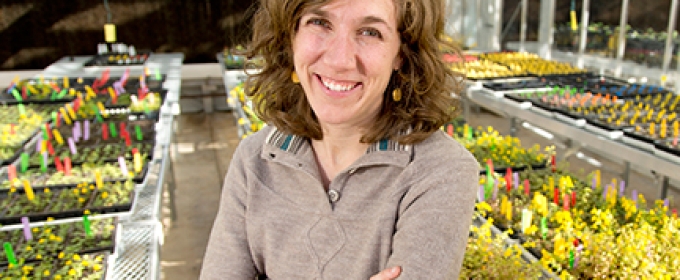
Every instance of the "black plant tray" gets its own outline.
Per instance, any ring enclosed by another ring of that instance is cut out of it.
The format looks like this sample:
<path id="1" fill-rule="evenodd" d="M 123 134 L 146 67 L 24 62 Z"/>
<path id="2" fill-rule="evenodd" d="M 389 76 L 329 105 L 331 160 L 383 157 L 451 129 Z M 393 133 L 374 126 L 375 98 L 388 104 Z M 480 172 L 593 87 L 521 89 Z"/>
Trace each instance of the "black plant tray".
<path id="1" fill-rule="evenodd" d="M 642 134 L 634 131 L 634 129 L 630 128 L 628 129 L 623 130 L 624 134 L 624 135 L 649 144 L 654 145 L 659 139 L 652 138 Z"/>
<path id="2" fill-rule="evenodd" d="M 114 104 L 112 99 L 108 100 L 105 105 L 106 108 L 128 108 L 131 104 L 130 96 L 138 96 L 137 91 L 131 92 L 121 94 L 118 98 L 117 102 Z M 149 92 L 157 92 L 160 96 L 160 104 L 162 105 L 165 101 L 167 95 L 168 89 L 150 89 Z M 158 111 L 157 109 L 152 111 Z M 121 101 L 121 96 L 123 97 Z"/>
<path id="3" fill-rule="evenodd" d="M 680 144 L 679 147 L 674 148 L 672 145 L 672 140 L 668 139 L 666 140 L 658 140 L 654 142 L 655 148 L 657 149 L 680 157 Z"/>
<path id="4" fill-rule="evenodd" d="M 586 118 L 587 123 L 588 123 L 599 128 L 601 128 L 608 131 L 622 131 L 628 129 L 632 128 L 631 127 L 630 125 L 624 125 L 618 126 L 604 122 L 599 119 L 595 118 Z"/>
<path id="5" fill-rule="evenodd" d="M 42 252 L 43 258 L 57 257 L 64 247 L 75 245 L 74 241 L 84 238 L 89 239 L 94 239 L 95 243 L 106 241 L 110 241 L 111 245 L 107 245 L 95 244 L 94 246 L 71 249 L 76 253 L 80 255 L 102 252 L 115 252 L 118 227 L 118 217 L 104 218 L 90 221 L 98 221 L 92 227 L 93 232 L 99 233 L 90 237 L 85 237 L 85 233 L 82 222 L 73 222 L 58 224 L 47 226 L 33 227 L 41 230 L 45 227 L 49 227 L 53 234 L 63 239 L 59 242 L 61 246 L 50 251 L 40 247 L 55 241 L 51 240 L 46 240 L 40 243 L 35 244 L 37 237 L 34 233 L 33 240 L 29 242 L 24 238 L 22 230 L 13 230 L 0 232 L 0 236 L 5 240 L 9 240 L 12 244 L 14 248 L 14 252 L 17 258 L 24 258 L 27 262 L 37 262 L 41 261 L 32 257 L 24 257 L 24 249 L 26 245 L 32 246 L 34 250 Z M 105 238 L 98 234 L 107 230 L 95 226 L 104 227 L 111 226 L 115 227 L 109 232 L 109 238 Z M 3 253 L 0 257 L 0 268 L 8 266 L 8 261 Z M 59 234 L 65 227 L 69 231 L 64 235 Z"/>
<path id="6" fill-rule="evenodd" d="M 39 266 L 42 262 L 46 262 L 51 263 L 50 275 L 56 275 L 58 271 L 64 267 L 66 261 L 70 261 L 67 259 L 62 259 L 48 258 L 50 259 L 36 260 L 27 260 L 23 262 L 24 266 L 29 264 L 35 267 Z M 107 264 L 109 257 L 110 253 L 105 251 L 101 251 L 97 252 L 91 252 L 77 253 L 83 258 L 87 258 L 91 257 L 93 259 L 100 255 L 103 256 L 103 260 L 101 264 L 102 274 L 100 280 L 105 280 L 106 278 L 108 265 Z M 29 279 L 54 279 L 53 277 L 45 278 L 44 274 L 39 276 L 32 274 L 33 270 L 28 273 Z M 7 268 L 7 263 L 2 264 L 0 262 L 0 268 L 5 269 Z M 92 275 L 84 274 L 83 273 L 82 277 L 90 277 Z M 69 278 L 62 278 L 63 279 L 71 279 Z"/>
<path id="7" fill-rule="evenodd" d="M 150 51 L 144 51 L 132 56 L 128 54 L 120 53 L 116 53 L 100 54 L 96 55 L 91 59 L 83 65 L 87 67 L 96 66 L 125 66 L 144 65 L 148 59 L 148 58 L 151 53 Z M 123 61 L 123 55 L 128 55 L 129 59 Z"/>
<path id="8" fill-rule="evenodd" d="M 101 214 L 125 212 L 130 211 L 134 203 L 135 193 L 134 188 L 130 193 L 130 202 L 128 203 L 108 206 L 94 207 L 90 207 L 98 193 L 98 190 L 93 191 L 85 207 L 66 210 L 58 212 L 47 212 L 49 211 L 39 212 L 23 213 L 17 216 L 5 216 L 4 211 L 2 216 L 0 216 L 0 224 L 5 225 L 18 224 L 22 223 L 22 217 L 28 217 L 30 221 L 34 222 L 47 220 L 48 218 L 52 218 L 56 220 L 62 219 L 82 217 L 86 210 L 93 214 Z M 72 191 L 69 189 L 63 189 L 59 190 L 55 190 L 55 192 L 62 191 Z M 0 194 L 0 198 L 4 199 L 2 194 Z M 57 193 L 52 196 L 57 198 Z"/>
<path id="9" fill-rule="evenodd" d="M 77 183 L 67 184 L 47 184 L 35 183 L 31 182 L 31 186 L 34 191 L 42 191 L 46 188 L 52 189 L 53 188 L 68 188 L 77 185 Z M 139 184 L 143 183 L 148 173 L 149 169 L 149 162 L 145 162 L 142 167 L 142 170 L 131 179 L 135 183 Z M 125 178 L 110 178 L 101 180 L 104 182 L 112 182 L 123 181 L 128 180 Z M 0 187 L 0 195 L 9 192 L 10 188 Z M 93 184 L 96 182 L 94 181 L 83 181 L 79 183 L 84 183 Z M 16 190 L 18 192 L 22 192 L 23 187 L 17 187 Z M 47 171 L 58 172 L 53 168 L 51 168 Z M 134 167 L 128 165 L 128 170 L 130 170 Z"/>
<path id="10" fill-rule="evenodd" d="M 497 91 L 502 91 L 522 89 L 543 88 L 547 86 L 554 86 L 555 84 L 549 82 L 538 80 L 523 80 L 525 81 L 509 82 L 494 82 L 484 83 L 483 86 L 492 90 Z"/>
<path id="11" fill-rule="evenodd" d="M 105 145 L 95 145 L 91 146 L 79 147 L 78 157 L 71 157 L 72 166 L 76 166 L 81 165 L 87 162 L 104 163 L 113 162 L 117 162 L 119 156 L 123 156 L 124 159 L 129 160 L 133 159 L 132 155 L 127 156 L 127 151 L 125 155 L 119 153 L 98 151 L 101 153 L 99 158 L 96 160 L 84 160 L 81 158 L 85 154 L 84 150 L 90 148 L 101 148 Z M 146 154 L 145 158 L 147 161 L 152 159 L 154 150 L 155 142 L 153 139 L 148 141 L 141 141 L 135 142 L 132 144 L 143 144 L 142 149 L 139 149 L 140 154 Z M 30 160 L 29 168 L 40 168 L 41 166 L 38 162 L 43 158 L 38 154 L 33 154 Z M 55 150 L 56 155 L 66 151 L 70 156 L 70 150 L 66 147 L 61 147 Z M 53 159 L 55 157 L 51 156 L 48 159 L 48 167 L 55 167 Z M 115 145 L 125 149 L 125 144 L 120 143 L 118 144 L 110 144 L 106 146 Z M 89 150 L 89 154 L 95 153 L 93 150 Z M 87 158 L 91 155 L 86 155 L 85 158 Z M 63 160 L 63 157 L 59 158 Z"/>
<path id="12" fill-rule="evenodd" d="M 532 170 L 539 170 L 546 169 L 547 167 L 547 163 L 545 164 L 539 164 L 527 166 L 527 165 L 512 167 L 510 167 L 513 172 L 517 172 L 527 170 L 527 169 Z M 502 173 L 506 172 L 508 167 L 495 167 L 494 165 L 494 172 L 497 173 L 504 174 Z M 486 175 L 486 169 L 484 168 L 480 170 L 479 174 L 482 175 Z"/>

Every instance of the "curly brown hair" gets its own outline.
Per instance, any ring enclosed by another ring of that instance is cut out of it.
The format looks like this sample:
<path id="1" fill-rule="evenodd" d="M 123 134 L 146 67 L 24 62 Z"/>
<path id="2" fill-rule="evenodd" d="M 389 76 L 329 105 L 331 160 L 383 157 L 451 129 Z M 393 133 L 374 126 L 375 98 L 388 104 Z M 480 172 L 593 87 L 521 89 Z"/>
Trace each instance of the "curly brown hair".
<path id="1" fill-rule="evenodd" d="M 381 110 L 373 126 L 360 140 L 365 143 L 373 143 L 386 138 L 395 140 L 402 144 L 413 144 L 424 140 L 446 123 L 457 117 L 459 100 L 451 94 L 460 92 L 464 76 L 450 70 L 442 60 L 442 49 L 453 50 L 459 54 L 459 48 L 451 42 L 444 39 L 445 14 L 446 6 L 443 0 L 394 0 L 397 12 L 397 25 L 401 41 L 400 54 L 403 59 L 402 67 L 395 73 L 385 91 Z M 252 22 L 253 32 L 252 41 L 244 55 L 250 60 L 256 58 L 260 59 L 260 72 L 249 75 L 246 85 L 246 94 L 253 98 L 256 114 L 265 122 L 285 132 L 315 139 L 323 139 L 323 134 L 320 125 L 307 99 L 301 86 L 292 82 L 291 75 L 294 69 L 292 44 L 301 16 L 310 9 L 324 5 L 330 0 L 261 0 Z M 397 102 L 392 99 L 391 94 L 395 87 L 401 88 L 402 100 Z M 402 133 L 410 129 L 410 134 Z"/>

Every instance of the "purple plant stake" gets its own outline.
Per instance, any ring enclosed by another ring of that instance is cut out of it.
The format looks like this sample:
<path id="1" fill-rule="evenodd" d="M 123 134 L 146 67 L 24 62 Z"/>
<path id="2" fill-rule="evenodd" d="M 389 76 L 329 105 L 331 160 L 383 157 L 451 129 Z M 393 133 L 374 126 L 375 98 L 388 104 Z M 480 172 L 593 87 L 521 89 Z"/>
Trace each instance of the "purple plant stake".
<path id="1" fill-rule="evenodd" d="M 517 189 L 519 188 L 519 176 L 518 172 L 514 172 L 513 174 L 513 178 L 514 188 Z"/>
<path id="2" fill-rule="evenodd" d="M 72 128 L 72 137 L 75 142 L 78 142 L 78 138 L 79 138 L 78 132 L 79 132 L 76 126 L 74 125 Z"/>
<path id="3" fill-rule="evenodd" d="M 483 202 L 485 197 L 485 194 L 484 185 L 480 185 L 479 196 L 478 198 L 479 202 Z"/>
<path id="4" fill-rule="evenodd" d="M 668 208 L 669 206 L 669 199 L 667 198 L 665 199 L 664 200 L 664 204 L 663 202 L 664 207 Z"/>
<path id="5" fill-rule="evenodd" d="M 84 123 L 84 130 L 83 128 L 84 134 L 84 140 L 89 140 L 90 130 L 90 125 L 89 120 L 85 120 Z"/>
<path id="6" fill-rule="evenodd" d="M 75 143 L 73 139 L 74 138 L 69 137 L 68 140 L 69 147 L 72 154 L 72 155 L 76 155 L 77 153 L 77 151 Z"/>
<path id="7" fill-rule="evenodd" d="M 120 81 L 118 81 L 113 84 L 114 90 L 118 96 L 122 93 L 125 93 L 125 90 L 123 86 L 122 86 Z"/>
<path id="8" fill-rule="evenodd" d="M 33 239 L 31 230 L 30 225 L 29 218 L 27 217 L 22 217 L 21 219 L 23 226 L 23 232 L 26 240 L 31 240 Z"/>
<path id="9" fill-rule="evenodd" d="M 619 193 L 619 197 L 623 197 L 625 189 L 625 181 L 622 180 L 620 183 Z"/>
<path id="10" fill-rule="evenodd" d="M 42 141 L 43 141 L 42 139 L 38 139 L 36 142 L 36 153 L 39 153 L 41 149 L 42 145 Z"/>
<path id="11" fill-rule="evenodd" d="M 596 183 L 597 181 L 595 177 L 594 178 L 593 176 L 592 181 L 591 189 L 594 190 L 596 189 Z"/>
<path id="12" fill-rule="evenodd" d="M 603 189 L 602 198 L 602 199 L 606 200 L 608 194 L 610 190 L 611 185 L 609 184 Z"/>
<path id="13" fill-rule="evenodd" d="M 635 188 L 632 192 L 632 198 L 635 204 L 637 205 L 638 195 L 637 189 L 636 191 Z"/>

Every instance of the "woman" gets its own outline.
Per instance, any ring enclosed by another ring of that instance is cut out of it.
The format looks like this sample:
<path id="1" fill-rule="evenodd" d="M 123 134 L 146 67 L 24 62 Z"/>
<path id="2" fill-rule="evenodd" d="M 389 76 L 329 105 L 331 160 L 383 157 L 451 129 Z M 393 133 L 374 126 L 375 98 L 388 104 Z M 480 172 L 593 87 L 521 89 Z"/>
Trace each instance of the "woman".
<path id="1" fill-rule="evenodd" d="M 252 279 L 256 277 L 281 279 L 456 279 L 460 269 L 469 231 L 478 177 L 478 164 L 468 151 L 438 128 L 455 117 L 453 92 L 459 89 L 460 79 L 442 63 L 440 49 L 449 45 L 442 40 L 445 6 L 442 0 L 262 0 L 254 21 L 253 40 L 247 54 L 250 58 L 260 54 L 264 62 L 261 72 L 250 77 L 248 86 L 258 115 L 270 125 L 241 142 L 234 155 L 226 179 L 219 209 L 203 264 L 201 279 Z"/>

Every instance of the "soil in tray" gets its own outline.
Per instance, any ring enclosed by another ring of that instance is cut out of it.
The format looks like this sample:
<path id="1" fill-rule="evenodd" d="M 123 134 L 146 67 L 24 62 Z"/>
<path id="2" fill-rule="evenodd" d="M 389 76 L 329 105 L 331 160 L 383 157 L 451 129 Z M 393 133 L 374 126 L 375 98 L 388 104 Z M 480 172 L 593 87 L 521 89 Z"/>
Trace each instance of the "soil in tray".
<path id="1" fill-rule="evenodd" d="M 630 137 L 647 143 L 654 144 L 658 141 L 672 140 L 672 126 L 667 126 L 666 137 L 662 137 L 660 134 L 660 125 L 654 123 L 654 127 L 653 131 L 649 124 L 638 124 L 634 126 L 636 127 L 625 129 L 624 134 Z"/>
<path id="2" fill-rule="evenodd" d="M 38 279 L 66 279 L 93 280 L 101 280 L 105 279 L 108 256 L 109 252 L 97 252 L 85 254 L 67 253 L 62 254 L 60 258 L 56 257 L 44 258 L 38 261 L 26 261 L 20 260 L 18 266 L 1 270 L 0 275 L 3 279 Z M 33 268 L 24 273 L 23 265 L 29 265 Z"/>
<path id="3" fill-rule="evenodd" d="M 544 88 L 547 86 L 551 87 L 555 85 L 545 81 L 537 80 L 524 80 L 526 81 L 510 82 L 505 82 L 497 83 L 491 82 L 482 84 L 485 87 L 497 91 L 513 90 L 520 89 L 540 88 Z"/>
<path id="4" fill-rule="evenodd" d="M 63 158 L 70 157 L 73 165 L 79 165 L 86 162 L 93 163 L 100 163 L 116 161 L 122 156 L 124 158 L 130 160 L 133 158 L 132 150 L 137 149 L 142 157 L 148 159 L 152 158 L 152 155 L 155 143 L 154 141 L 147 141 L 143 142 L 134 142 L 129 146 L 127 146 L 123 143 L 104 145 L 82 146 L 78 147 L 78 153 L 74 155 L 70 152 L 69 148 L 64 146 L 56 147 L 54 155 L 46 157 L 48 161 L 47 163 L 50 167 L 54 167 L 54 161 L 55 157 Z M 30 159 L 30 164 L 31 168 L 40 168 L 44 157 L 38 153 L 34 153 Z"/>
<path id="5" fill-rule="evenodd" d="M 145 52 L 134 55 L 124 54 L 106 54 L 96 55 L 84 65 L 87 67 L 94 66 L 122 66 L 143 65 L 149 57 L 150 52 Z"/>
<path id="6" fill-rule="evenodd" d="M 31 228 L 31 240 L 27 240 L 24 234 L 23 230 L 0 231 L 0 240 L 9 241 L 13 248 L 15 255 L 18 260 L 22 258 L 28 261 L 38 261 L 38 255 L 40 255 L 40 259 L 53 257 L 57 258 L 60 252 L 81 254 L 106 251 L 109 252 L 114 252 L 116 242 L 115 238 L 116 234 L 117 218 L 106 218 L 102 219 L 90 219 L 90 235 L 86 233 L 83 222 L 76 222 L 66 223 L 36 227 Z M 6 266 L 8 261 L 5 254 L 0 254 L 0 267 Z"/>
<path id="7" fill-rule="evenodd" d="M 48 168 L 46 173 L 38 169 L 28 169 L 26 172 L 17 174 L 19 180 L 23 182 L 25 180 L 29 181 L 30 185 L 36 190 L 46 187 L 57 185 L 79 184 L 83 182 L 95 182 L 95 173 L 99 172 L 103 181 L 116 181 L 127 180 L 129 175 L 123 174 L 118 162 L 112 162 L 101 164 L 85 164 L 78 166 L 73 166 L 71 170 L 71 175 L 68 176 L 63 173 L 52 168 Z M 142 157 L 142 162 L 141 171 L 137 173 L 131 178 L 134 182 L 139 183 L 143 182 L 148 170 L 148 165 Z M 11 185 L 9 181 L 3 181 L 0 185 L 0 193 L 5 192 L 11 189 Z M 127 172 L 133 172 L 134 168 L 133 162 L 126 161 Z M 17 188 L 22 188 L 23 185 L 18 185 Z"/>
<path id="8" fill-rule="evenodd" d="M 0 218 L 0 223 L 5 225 L 21 223 L 21 217 L 28 217 L 32 221 L 40 221 L 45 220 L 51 217 L 57 219 L 76 217 L 82 216 L 86 210 L 96 213 L 107 213 L 124 211 L 128 211 L 131 207 L 132 201 L 134 197 L 134 183 L 129 182 L 113 182 L 105 183 L 102 188 L 96 188 L 94 184 L 81 184 L 74 188 L 57 189 L 46 191 L 47 189 L 37 192 L 33 200 L 29 200 L 25 193 L 13 192 L 0 194 L 0 199 L 5 200 L 11 200 L 9 211 Z"/>

